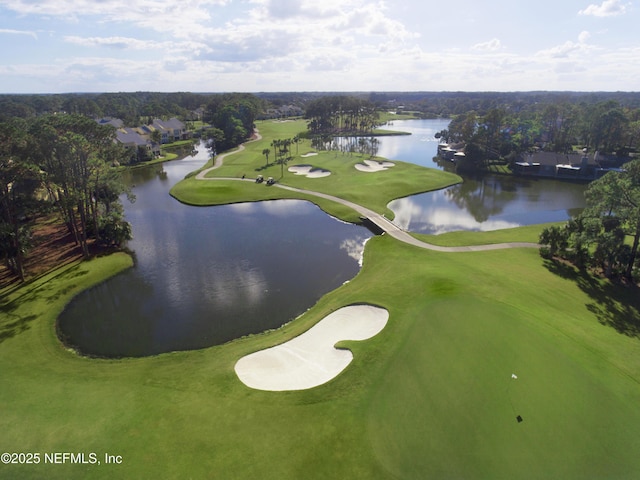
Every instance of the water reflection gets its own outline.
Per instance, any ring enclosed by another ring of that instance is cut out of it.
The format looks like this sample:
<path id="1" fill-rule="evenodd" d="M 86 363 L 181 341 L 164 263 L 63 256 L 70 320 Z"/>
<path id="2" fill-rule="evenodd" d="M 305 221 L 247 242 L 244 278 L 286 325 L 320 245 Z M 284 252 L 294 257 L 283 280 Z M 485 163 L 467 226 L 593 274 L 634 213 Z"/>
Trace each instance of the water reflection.
<path id="1" fill-rule="evenodd" d="M 436 234 L 460 230 L 487 231 L 548 222 L 566 220 L 584 207 L 584 185 L 548 180 L 538 181 L 506 177 L 487 176 L 479 180 L 467 179 L 462 183 L 436 192 L 431 192 L 396 200 L 390 203 L 389 207 L 396 216 L 394 222 L 404 229 L 421 233 Z"/>
<path id="2" fill-rule="evenodd" d="M 486 175 L 479 178 L 464 176 L 464 182 L 443 190 L 413 196 L 393 201 L 388 205 L 395 215 L 395 223 L 407 230 L 424 233 L 436 234 L 459 230 L 486 231 L 556 221 L 565 221 L 581 211 L 585 206 L 584 193 L 585 185 L 581 184 L 542 179 L 526 179 L 510 176 Z M 429 167 L 455 171 L 454 163 L 436 158 L 438 141 L 434 137 L 435 133 L 448 127 L 449 119 L 433 120 L 397 120 L 385 128 L 409 132 L 412 136 L 382 137 L 380 144 L 380 155 Z"/>
<path id="3" fill-rule="evenodd" d="M 128 172 L 137 200 L 132 205 L 125 201 L 125 215 L 133 225 L 134 239 L 129 245 L 136 255 L 136 267 L 81 295 L 72 301 L 59 320 L 59 326 L 68 342 L 84 353 L 109 357 L 150 355 L 169 351 L 202 348 L 280 326 L 303 312 L 325 294 L 357 275 L 364 241 L 371 236 L 366 229 L 337 221 L 309 202 L 288 200 L 200 208 L 182 205 L 167 194 L 170 186 L 203 164 L 206 158 L 189 157 L 184 160 Z"/>
<path id="4" fill-rule="evenodd" d="M 437 153 L 438 140 L 435 138 L 435 134 L 440 131 L 447 128 L 450 122 L 450 119 L 432 119 L 428 120 L 396 120 L 383 127 L 383 129 L 412 133 L 409 135 L 380 137 L 380 142 L 378 150 L 378 155 L 391 160 L 401 160 L 432 168 L 437 167 L 434 163 L 433 159 Z"/>

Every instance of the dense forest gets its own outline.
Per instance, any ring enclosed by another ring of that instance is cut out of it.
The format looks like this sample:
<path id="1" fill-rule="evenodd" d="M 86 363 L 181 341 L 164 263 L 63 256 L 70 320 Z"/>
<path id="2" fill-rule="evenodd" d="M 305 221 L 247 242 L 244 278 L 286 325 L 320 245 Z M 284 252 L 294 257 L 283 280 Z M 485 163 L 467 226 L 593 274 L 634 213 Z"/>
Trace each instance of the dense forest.
<path id="1" fill-rule="evenodd" d="M 95 118 L 104 117 L 111 117 L 121 119 L 126 126 L 138 126 L 141 117 L 152 117 L 159 118 L 175 116 L 185 119 L 193 118 L 193 112 L 207 103 L 212 96 L 208 95 L 189 93 L 170 93 L 136 92 L 134 93 L 104 93 L 98 94 L 84 93 L 80 94 L 22 95 L 0 95 L 0 121 L 4 121 L 13 117 L 28 118 L 33 116 L 51 113 L 61 113 L 80 114 Z"/>
<path id="2" fill-rule="evenodd" d="M 277 107 L 287 105 L 299 106 L 304 110 L 309 103 L 327 96 L 336 97 L 340 96 L 369 101 L 379 109 L 400 109 L 416 111 L 426 118 L 443 117 L 447 118 L 473 111 L 480 115 L 486 114 L 489 110 L 499 108 L 514 112 L 537 105 L 557 104 L 580 105 L 593 105 L 612 100 L 624 108 L 635 109 L 640 108 L 640 92 L 634 92 L 274 92 L 262 92 L 251 95 L 262 100 L 268 106 Z M 143 116 L 160 117 L 176 116 L 187 121 L 198 108 L 205 106 L 222 94 L 179 92 L 173 93 L 151 92 L 120 92 L 115 93 L 19 94 L 0 94 L 0 121 L 15 117 L 27 118 L 31 116 L 57 112 L 78 113 L 94 117 L 109 116 L 122 119 L 128 127 L 137 125 L 138 119 Z"/>
<path id="3" fill-rule="evenodd" d="M 27 120 L 19 118 L 0 123 L 0 253 L 7 265 L 20 279 L 24 279 L 24 259 L 31 245 L 31 236 L 34 217 L 55 211 L 80 249 L 84 258 L 90 258 L 90 245 L 119 245 L 131 237 L 131 227 L 124 219 L 119 196 L 125 189 L 116 170 L 112 166 L 126 155 L 125 148 L 115 142 L 115 130 L 100 125 L 91 118 L 76 114 L 49 114 Z"/>
<path id="4" fill-rule="evenodd" d="M 224 151 L 237 146 L 246 140 L 252 135 L 255 121 L 260 112 L 264 110 L 267 104 L 256 96 L 249 94 L 223 94 L 214 96 L 207 102 L 203 118 L 208 127 L 205 134 L 209 149 L 214 153 Z"/>

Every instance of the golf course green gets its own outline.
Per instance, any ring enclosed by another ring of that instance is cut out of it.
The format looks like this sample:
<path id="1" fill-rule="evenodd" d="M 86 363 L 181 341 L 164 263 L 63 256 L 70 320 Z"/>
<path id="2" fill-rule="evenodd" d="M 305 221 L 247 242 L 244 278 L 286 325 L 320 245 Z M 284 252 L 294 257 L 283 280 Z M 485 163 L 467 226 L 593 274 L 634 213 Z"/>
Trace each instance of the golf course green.
<path id="1" fill-rule="evenodd" d="M 301 317 L 277 330 L 201 350 L 169 353 L 152 357 L 111 360 L 84 358 L 64 347 L 56 337 L 56 318 L 73 296 L 133 265 L 130 256 L 117 254 L 65 266 L 18 288 L 0 290 L 0 453 L 29 454 L 40 461 L 26 464 L 27 456 L 10 455 L 8 464 L 0 463 L 0 479 L 76 479 L 150 478 L 293 479 L 307 478 L 396 479 L 631 479 L 640 477 L 640 302 L 635 288 L 613 285 L 567 266 L 543 259 L 533 247 L 447 254 L 421 249 L 383 234 L 367 241 L 362 269 L 354 279 L 322 298 Z M 389 311 L 388 325 L 377 335 L 363 342 L 345 341 L 337 344 L 354 352 L 352 363 L 331 382 L 305 391 L 271 392 L 248 389 L 236 376 L 233 365 L 243 356 L 290 340 L 341 307 L 360 303 L 375 304 Z M 207 174 L 223 177 L 271 176 L 289 185 L 342 197 L 383 213 L 390 199 L 459 182 L 456 176 L 399 162 L 393 168 L 377 173 L 358 172 L 352 166 L 363 158 L 325 152 L 301 160 L 333 173 L 320 179 L 297 176 L 274 165 L 255 171 L 267 162 L 262 152 L 273 138 L 285 138 L 300 133 L 300 124 L 263 122 L 257 126 L 264 139 L 247 144 L 244 151 L 226 158 L 223 166 Z M 293 192 L 242 181 L 201 181 L 192 176 L 172 188 L 172 195 L 194 206 L 301 196 Z M 439 241 L 447 246 L 515 241 L 536 242 L 543 226 L 497 232 L 448 234 Z M 358 216 L 349 208 L 316 197 L 310 199 L 332 214 L 351 221 Z M 311 150 L 302 142 L 299 156 Z"/>

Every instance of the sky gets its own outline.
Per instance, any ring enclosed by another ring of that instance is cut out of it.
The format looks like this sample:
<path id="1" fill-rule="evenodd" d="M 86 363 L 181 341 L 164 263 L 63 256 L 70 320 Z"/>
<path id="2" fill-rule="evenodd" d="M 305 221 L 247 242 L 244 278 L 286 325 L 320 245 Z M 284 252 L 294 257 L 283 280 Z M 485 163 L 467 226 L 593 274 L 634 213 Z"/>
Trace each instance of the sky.
<path id="1" fill-rule="evenodd" d="M 412 91 L 640 91 L 640 0 L 483 0 L 173 0 L 0 0 L 0 93 L 47 93 L 156 91 L 161 92 Z"/>

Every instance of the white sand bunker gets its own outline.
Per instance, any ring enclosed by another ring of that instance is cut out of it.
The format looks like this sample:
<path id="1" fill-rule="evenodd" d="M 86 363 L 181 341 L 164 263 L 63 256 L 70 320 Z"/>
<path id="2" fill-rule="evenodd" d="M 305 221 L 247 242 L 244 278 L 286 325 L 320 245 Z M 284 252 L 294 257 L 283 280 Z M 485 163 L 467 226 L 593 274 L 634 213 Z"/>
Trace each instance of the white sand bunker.
<path id="1" fill-rule="evenodd" d="M 319 168 L 314 167 L 310 165 L 295 165 L 288 168 L 288 171 L 295 173 L 297 175 L 304 175 L 310 178 L 316 178 L 325 177 L 331 175 L 330 171 Z"/>
<path id="2" fill-rule="evenodd" d="M 367 172 L 376 172 L 386 170 L 391 167 L 395 166 L 395 164 L 391 162 L 386 161 L 382 162 L 371 160 L 364 160 L 363 163 L 359 163 L 355 165 L 355 168 L 360 171 Z"/>
<path id="3" fill-rule="evenodd" d="M 236 373 L 242 382 L 251 388 L 272 391 L 302 390 L 312 388 L 325 383 L 334 378 L 347 367 L 354 357 L 350 350 L 336 349 L 333 345 L 342 340 L 365 340 L 378 334 L 386 325 L 389 315 L 386 309 L 369 305 L 350 305 L 331 313 L 305 333 L 283 344 L 250 354 L 240 359 L 235 366 Z"/>
<path id="4" fill-rule="evenodd" d="M 313 156 L 317 156 L 319 154 L 316 152 L 311 152 L 301 155 L 302 158 L 305 158 Z"/>

